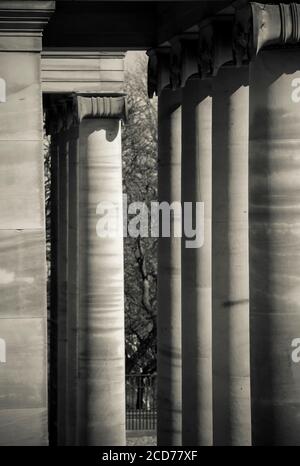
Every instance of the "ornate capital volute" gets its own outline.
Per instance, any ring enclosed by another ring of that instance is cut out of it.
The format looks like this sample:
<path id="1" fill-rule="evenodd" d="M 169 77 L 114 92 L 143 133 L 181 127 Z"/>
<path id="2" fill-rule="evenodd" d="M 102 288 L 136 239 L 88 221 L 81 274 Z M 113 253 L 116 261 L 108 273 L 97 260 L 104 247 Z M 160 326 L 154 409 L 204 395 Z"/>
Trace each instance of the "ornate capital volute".
<path id="1" fill-rule="evenodd" d="M 79 125 L 84 118 L 112 118 L 126 120 L 127 116 L 127 103 L 125 95 L 109 96 L 89 95 L 67 94 L 65 95 L 45 95 L 44 107 L 46 112 L 46 134 L 54 134 L 68 130 L 72 127 Z"/>
<path id="2" fill-rule="evenodd" d="M 148 97 L 153 99 L 153 96 L 158 94 L 158 58 L 157 53 L 155 49 L 151 49 L 147 51 L 148 59 L 147 80 Z"/>
<path id="3" fill-rule="evenodd" d="M 148 95 L 150 99 L 155 95 L 159 95 L 163 88 L 170 86 L 170 47 L 161 47 L 156 49 L 151 49 L 147 51 L 148 59 L 148 72 L 147 76 L 148 82 Z"/>
<path id="4" fill-rule="evenodd" d="M 171 41 L 170 64 L 170 85 L 172 90 L 175 90 L 181 87 L 182 79 L 181 70 L 182 72 L 183 50 L 183 46 L 182 41 L 179 37 Z"/>
<path id="5" fill-rule="evenodd" d="M 201 27 L 199 27 L 198 54 L 198 59 L 199 73 L 202 78 L 206 78 L 216 76 L 220 67 L 227 63 L 233 63 L 232 33 L 233 23 L 233 16 L 221 16 L 215 18 Z"/>
<path id="6" fill-rule="evenodd" d="M 171 45 L 170 72 L 170 80 L 171 88 L 175 90 L 181 87 L 185 86 L 186 81 L 191 77 L 198 74 L 197 53 L 197 34 L 193 33 L 191 34 L 187 34 L 183 37 L 172 40 Z"/>
<path id="7" fill-rule="evenodd" d="M 300 4 L 295 3 L 283 4 L 270 4 L 250 3 L 244 7 L 236 10 L 234 29 L 234 51 L 236 62 L 239 66 L 245 58 L 250 60 L 258 54 L 260 50 L 268 46 L 282 46 L 288 44 L 297 44 L 300 39 Z"/>

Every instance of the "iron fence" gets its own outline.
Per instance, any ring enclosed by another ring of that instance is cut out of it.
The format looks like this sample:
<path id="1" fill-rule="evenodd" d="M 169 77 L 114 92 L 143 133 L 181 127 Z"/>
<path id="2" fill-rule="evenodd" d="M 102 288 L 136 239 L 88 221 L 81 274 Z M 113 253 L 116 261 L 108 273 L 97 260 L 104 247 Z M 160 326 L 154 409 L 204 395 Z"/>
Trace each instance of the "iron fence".
<path id="1" fill-rule="evenodd" d="M 156 375 L 142 375 L 126 375 L 126 430 L 156 430 Z"/>

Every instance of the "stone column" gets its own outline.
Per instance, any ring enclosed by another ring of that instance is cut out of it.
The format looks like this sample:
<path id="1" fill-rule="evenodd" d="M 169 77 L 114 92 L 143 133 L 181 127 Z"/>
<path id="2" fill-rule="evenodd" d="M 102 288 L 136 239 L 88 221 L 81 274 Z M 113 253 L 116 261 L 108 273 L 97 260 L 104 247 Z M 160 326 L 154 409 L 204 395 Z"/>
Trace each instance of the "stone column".
<path id="1" fill-rule="evenodd" d="M 182 112 L 182 202 L 204 202 L 204 243 L 201 247 L 193 248 L 187 248 L 188 239 L 183 231 L 182 246 L 182 437 L 183 445 L 212 445 L 212 371 L 211 348 L 211 199 L 212 156 L 211 139 L 211 80 L 189 79 L 183 89 Z M 198 226 L 201 230 L 203 218 L 198 218 Z M 195 229 L 195 215 L 193 215 L 193 225 Z"/>
<path id="2" fill-rule="evenodd" d="M 213 427 L 214 445 L 247 445 L 251 444 L 249 333 L 249 278 L 248 255 L 248 105 L 249 98 L 248 83 L 248 65 L 238 69 L 232 66 L 234 60 L 232 44 L 233 16 L 215 18 L 199 29 L 199 63 L 201 72 L 205 77 L 213 76 L 212 141 L 212 171 L 213 175 L 212 190 L 212 281 L 213 296 L 212 327 L 213 401 Z"/>
<path id="3" fill-rule="evenodd" d="M 159 445 L 181 445 L 181 237 L 174 237 L 174 231 L 182 220 L 172 214 L 171 219 L 171 238 L 159 237 L 158 268 L 158 402 L 157 433 Z M 158 184 L 159 202 L 177 203 L 181 201 L 181 89 L 174 91 L 165 88 L 161 93 L 158 100 L 158 157 L 159 161 Z"/>
<path id="4" fill-rule="evenodd" d="M 125 116 L 125 100 L 123 96 L 109 97 L 78 95 L 74 97 L 58 97 L 57 108 L 63 111 L 60 146 L 67 142 L 68 158 L 64 152 L 59 155 L 60 176 L 67 185 L 67 215 L 59 216 L 63 230 L 66 218 L 68 239 L 66 249 L 64 240 L 59 246 L 59 253 L 68 277 L 66 299 L 66 316 L 59 319 L 66 339 L 61 362 L 63 381 L 59 380 L 58 401 L 65 399 L 65 407 L 61 406 L 62 412 L 58 412 L 58 417 L 64 424 L 61 430 L 61 443 L 71 445 L 125 445 L 125 379 L 124 316 L 122 194 L 121 137 L 120 119 Z M 117 228 L 107 234 L 106 228 Z M 66 211 L 60 201 L 60 210 Z M 65 249 L 67 253 L 67 258 L 63 257 Z"/>
<path id="5" fill-rule="evenodd" d="M 212 323 L 213 345 L 213 393 L 214 445 L 251 445 L 250 390 L 249 320 L 249 277 L 248 254 L 248 105 L 249 98 L 248 85 L 248 67 L 239 68 L 225 67 L 220 69 L 213 81 L 213 189 L 212 206 L 213 230 L 212 237 L 213 314 Z"/>
<path id="6" fill-rule="evenodd" d="M 0 338 L 5 342 L 6 352 L 6 360 L 0 366 L 1 393 L 0 402 L 0 445 L 46 445 L 48 441 L 47 402 L 47 318 L 46 291 L 46 260 L 43 163 L 42 146 L 42 115 L 40 61 L 40 53 L 42 46 L 42 31 L 54 9 L 54 2 L 46 1 L 0 1 L 0 75 L 3 89 L 0 107 L 0 285 L 1 292 L 0 315 Z"/>
<path id="7" fill-rule="evenodd" d="M 76 408 L 77 350 L 77 300 L 78 291 L 76 286 L 78 250 L 77 245 L 77 179 L 78 171 L 76 166 L 77 154 L 78 129 L 75 124 L 72 99 L 61 95 L 44 97 L 44 105 L 46 112 L 46 128 L 51 140 L 51 235 L 51 293 L 50 297 L 51 309 L 49 319 L 51 324 L 50 329 L 50 383 L 49 390 L 51 402 L 50 407 L 50 438 L 51 444 L 65 445 L 74 444 L 76 417 Z"/>
<path id="8" fill-rule="evenodd" d="M 299 22 L 300 6 L 295 4 L 285 5 L 267 5 L 252 4 L 250 8 L 240 12 L 237 18 L 237 51 L 257 55 L 250 68 L 249 192 L 250 262 L 250 319 L 252 433 L 254 445 L 300 445 L 300 366 L 292 358 L 292 340 L 299 337 L 300 315 L 299 283 L 300 279 L 300 207 L 299 202 L 300 180 L 300 138 L 299 134 L 300 112 L 296 89 L 300 81 L 300 64 L 299 49 L 279 47 L 287 43 L 296 43 L 300 35 Z M 245 35 L 249 32 L 249 25 L 254 32 L 253 41 L 248 44 L 247 49 L 243 49 Z M 259 51 L 269 44 L 278 45 L 278 49 Z"/>
<path id="9" fill-rule="evenodd" d="M 52 197 L 51 210 L 52 225 L 51 232 L 51 254 L 52 258 L 51 263 L 52 270 L 51 281 L 52 288 L 51 293 L 50 339 L 51 343 L 50 362 L 50 394 L 51 398 L 50 411 L 50 423 L 51 442 L 55 441 L 52 435 L 53 422 L 55 423 L 57 434 L 56 440 L 58 445 L 65 445 L 67 396 L 67 347 L 68 343 L 67 330 L 67 302 L 68 280 L 68 217 L 69 204 L 68 193 L 68 155 L 68 138 L 66 132 L 61 130 L 52 134 L 51 143 L 51 160 L 52 176 L 51 193 Z M 56 114 L 56 121 L 61 122 L 60 114 Z"/>
<path id="10" fill-rule="evenodd" d="M 78 208 L 79 240 L 79 289 L 78 388 L 77 445 L 125 445 L 125 375 L 123 253 L 121 135 L 120 120 L 125 114 L 125 97 L 82 97 L 78 96 L 77 100 L 79 121 L 79 204 Z M 106 223 L 111 226 L 117 220 L 120 224 L 122 233 L 112 237 L 101 237 L 100 226 Z"/>

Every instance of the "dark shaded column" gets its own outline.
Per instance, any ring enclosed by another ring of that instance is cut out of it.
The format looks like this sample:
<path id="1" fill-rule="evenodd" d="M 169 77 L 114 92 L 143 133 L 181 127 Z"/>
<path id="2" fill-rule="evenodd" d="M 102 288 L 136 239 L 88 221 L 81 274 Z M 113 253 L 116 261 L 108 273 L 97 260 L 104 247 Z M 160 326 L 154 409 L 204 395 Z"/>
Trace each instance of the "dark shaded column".
<path id="1" fill-rule="evenodd" d="M 212 173 L 211 117 L 212 113 L 211 84 L 209 80 L 189 79 L 183 89 L 182 112 L 182 202 L 204 202 L 204 208 L 204 243 L 201 247 L 193 248 L 187 248 L 187 237 L 183 233 L 182 244 L 182 437 L 183 445 L 212 445 L 212 371 L 211 348 L 211 311 L 212 307 L 211 290 L 211 207 Z M 195 209 L 193 216 L 195 228 Z"/>
<path id="2" fill-rule="evenodd" d="M 248 253 L 248 106 L 249 99 L 248 82 L 248 67 L 239 68 L 225 67 L 220 69 L 213 81 L 213 195 L 212 199 L 213 225 L 212 243 L 213 297 L 212 331 L 213 337 L 213 397 L 214 445 L 251 445 L 250 387 L 249 320 L 249 276 Z"/>
<path id="3" fill-rule="evenodd" d="M 170 238 L 164 237 L 159 237 L 158 268 L 158 403 L 157 433 L 159 445 L 181 445 L 181 237 L 174 237 L 174 230 L 180 226 L 181 218 L 175 214 L 171 215 Z M 161 93 L 158 100 L 158 157 L 159 161 L 158 188 L 159 202 L 177 203 L 181 201 L 181 90 L 173 91 L 165 88 Z"/>

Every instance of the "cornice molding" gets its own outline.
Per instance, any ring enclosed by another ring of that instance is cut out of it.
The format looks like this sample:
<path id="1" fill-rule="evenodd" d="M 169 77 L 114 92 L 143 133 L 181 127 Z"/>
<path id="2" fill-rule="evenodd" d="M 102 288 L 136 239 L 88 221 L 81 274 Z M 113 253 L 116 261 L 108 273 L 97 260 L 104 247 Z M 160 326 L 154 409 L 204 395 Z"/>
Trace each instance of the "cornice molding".
<path id="1" fill-rule="evenodd" d="M 43 30 L 55 10 L 55 1 L 46 1 L 42 0 L 30 1 L 4 1 L 0 0 L 0 51 L 41 51 L 42 47 L 42 36 Z"/>
<path id="2" fill-rule="evenodd" d="M 100 118 L 119 119 L 126 121 L 127 117 L 127 101 L 125 95 L 118 95 L 114 96 L 104 95 L 82 95 L 76 94 L 54 95 L 47 94 L 45 98 L 44 106 L 46 114 L 46 118 L 45 125 L 47 134 L 55 134 L 62 131 L 66 131 L 75 126 L 79 126 L 83 119 L 96 119 Z"/>
<path id="3" fill-rule="evenodd" d="M 250 60 L 256 56 L 262 49 L 268 46 L 283 46 L 287 44 L 295 44 L 299 43 L 300 37 L 300 4 L 296 3 L 282 4 L 263 4 L 252 2 L 247 5 L 236 10 L 234 29 L 234 39 L 233 43 L 236 62 L 239 66 L 245 59 Z"/>

